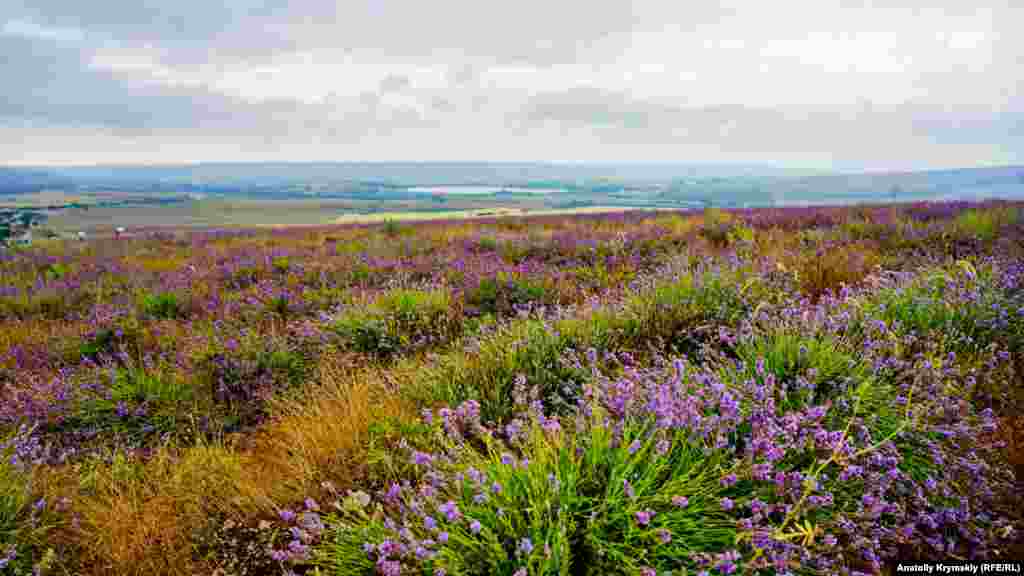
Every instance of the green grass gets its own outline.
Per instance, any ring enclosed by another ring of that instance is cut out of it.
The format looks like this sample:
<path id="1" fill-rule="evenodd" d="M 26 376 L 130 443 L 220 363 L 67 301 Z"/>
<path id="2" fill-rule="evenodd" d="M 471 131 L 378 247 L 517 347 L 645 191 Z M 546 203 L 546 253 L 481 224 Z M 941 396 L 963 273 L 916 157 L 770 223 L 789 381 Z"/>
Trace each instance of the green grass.
<path id="1" fill-rule="evenodd" d="M 406 289 L 397 289 L 389 291 L 366 306 L 352 306 L 335 319 L 333 329 L 340 337 L 345 345 L 360 352 L 385 360 L 397 355 L 407 353 L 428 344 L 447 343 L 461 335 L 463 324 L 448 292 L 440 290 L 429 291 Z"/>
<path id="2" fill-rule="evenodd" d="M 434 429 L 435 442 L 451 459 L 435 465 L 448 477 L 459 475 L 463 479 L 443 488 L 436 501 L 454 500 L 466 520 L 445 524 L 449 541 L 438 556 L 423 565 L 427 573 L 442 565 L 450 574 L 510 576 L 523 566 L 532 574 L 636 574 L 642 566 L 653 565 L 665 570 L 694 569 L 688 551 L 724 550 L 735 543 L 735 522 L 722 510 L 719 501 L 725 495 L 742 500 L 744 488 L 723 488 L 719 480 L 726 471 L 723 459 L 716 453 L 708 455 L 703 446 L 691 445 L 682 433 L 670 438 L 670 447 L 663 454 L 656 451 L 657 438 L 645 422 L 633 422 L 618 439 L 602 422 L 600 410 L 579 434 L 544 429 L 536 419 L 526 425 L 524 435 L 510 445 L 483 437 L 482 444 L 453 444 L 438 427 Z M 359 573 L 372 567 L 361 547 L 366 542 L 380 542 L 389 535 L 381 522 L 381 511 L 363 508 L 350 497 L 342 513 L 331 516 L 332 538 L 323 548 L 319 564 L 333 575 Z M 436 537 L 420 520 L 409 518 L 411 533 L 420 538 Z M 656 511 L 648 526 L 637 524 L 637 512 Z M 479 488 L 471 476 L 479 471 L 487 481 Z M 533 544 L 533 551 L 527 554 L 519 547 L 525 538 Z M 671 542 L 662 542 L 658 535 L 664 529 L 672 532 Z M 682 508 L 673 503 L 675 497 L 686 497 L 690 503 Z M 479 534 L 471 532 L 469 519 L 480 522 Z M 627 448 L 635 439 L 642 444 L 635 452 Z M 482 502 L 477 496 L 482 490 L 488 494 Z"/>
<path id="3" fill-rule="evenodd" d="M 166 293 L 149 294 L 145 295 L 142 300 L 141 307 L 143 313 L 153 318 L 162 319 L 174 319 L 180 317 L 184 314 L 184 307 L 179 301 L 177 295 L 173 293 L 165 292 Z"/>
<path id="4" fill-rule="evenodd" d="M 779 404 L 779 408 L 786 411 L 820 403 L 833 398 L 851 383 L 859 382 L 868 377 L 868 367 L 854 355 L 853 351 L 830 337 L 807 337 L 781 328 L 741 341 L 734 351 L 745 364 L 745 372 L 732 376 L 760 379 L 757 369 L 758 362 L 763 361 L 765 371 L 787 388 L 787 398 Z M 797 388 L 799 378 L 811 386 L 808 390 Z"/>

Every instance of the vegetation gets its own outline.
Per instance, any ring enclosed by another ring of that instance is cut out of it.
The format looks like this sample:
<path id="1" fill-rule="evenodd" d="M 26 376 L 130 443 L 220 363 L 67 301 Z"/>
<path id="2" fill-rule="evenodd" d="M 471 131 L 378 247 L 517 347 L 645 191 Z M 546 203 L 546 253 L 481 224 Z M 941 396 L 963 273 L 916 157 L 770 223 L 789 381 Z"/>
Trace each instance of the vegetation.
<path id="1" fill-rule="evenodd" d="M 264 230 L 139 231 L 131 237 L 77 242 L 47 240 L 0 257 L 0 574 L 506 574 L 884 574 L 893 559 L 1014 558 L 1024 529 L 1024 424 L 1024 232 L 1017 203 L 993 202 L 529 217 Z"/>

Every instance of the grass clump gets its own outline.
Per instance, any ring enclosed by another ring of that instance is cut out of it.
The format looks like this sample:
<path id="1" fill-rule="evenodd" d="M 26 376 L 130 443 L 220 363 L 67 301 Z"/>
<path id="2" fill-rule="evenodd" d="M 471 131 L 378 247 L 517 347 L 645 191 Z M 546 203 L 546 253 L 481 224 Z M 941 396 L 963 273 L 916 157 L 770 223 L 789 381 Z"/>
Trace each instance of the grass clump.
<path id="1" fill-rule="evenodd" d="M 967 210 L 957 215 L 951 224 L 952 231 L 957 237 L 975 239 L 987 242 L 994 240 L 1002 227 L 1014 224 L 1019 220 L 1018 208 L 1013 206 L 993 208 Z"/>
<path id="2" fill-rule="evenodd" d="M 463 329 L 462 321 L 447 292 L 440 290 L 430 291 L 398 289 L 386 293 L 364 308 L 350 308 L 334 320 L 333 329 L 346 345 L 360 352 L 385 360 L 400 354 L 405 354 L 450 341 L 458 337 Z"/>
<path id="3" fill-rule="evenodd" d="M 145 295 L 142 300 L 141 307 L 143 313 L 152 318 L 159 319 L 175 319 L 181 317 L 185 314 L 185 309 L 184 304 L 180 303 L 176 294 L 168 292 L 152 294 Z"/>
<path id="4" fill-rule="evenodd" d="M 496 316 L 508 316 L 512 314 L 520 307 L 545 301 L 549 296 L 546 287 L 542 284 L 526 278 L 500 273 L 494 276 L 482 278 L 479 283 L 465 294 L 465 302 L 467 310 L 470 314 L 488 314 Z"/>
<path id="5" fill-rule="evenodd" d="M 23 426 L 18 431 L 0 437 L 0 574 L 24 574 L 44 572 L 53 564 L 55 551 L 48 542 L 48 535 L 57 524 L 53 509 L 62 507 L 64 503 L 48 503 L 45 497 L 39 497 L 36 482 L 37 459 L 42 455 L 43 447 L 32 429 Z"/>
<path id="6" fill-rule="evenodd" d="M 845 389 L 851 383 L 863 381 L 869 375 L 869 368 L 832 337 L 808 337 L 791 330 L 781 329 L 741 340 L 734 351 L 743 364 L 744 370 L 735 377 L 762 379 L 771 374 L 786 392 L 784 397 L 779 399 L 781 408 L 790 409 L 820 403 L 834 397 L 837 391 Z"/>
<path id="7" fill-rule="evenodd" d="M 802 293 L 816 300 L 829 293 L 837 294 L 845 287 L 854 287 L 863 281 L 874 271 L 881 262 L 881 257 L 873 245 L 863 241 L 850 244 L 826 244 L 815 250 L 802 251 L 797 253 L 791 265 Z"/>
<path id="8" fill-rule="evenodd" d="M 405 487 L 394 483 L 370 508 L 371 496 L 359 493 L 351 495 L 340 513 L 327 518 L 333 532 L 319 550 L 319 564 L 334 575 L 403 568 L 432 573 L 440 569 L 449 574 L 633 574 L 651 566 L 666 569 L 697 566 L 688 551 L 725 549 L 735 541 L 735 526 L 720 506 L 720 497 L 732 491 L 719 483 L 722 461 L 686 443 L 682 436 L 661 440 L 639 420 L 614 433 L 602 422 L 609 413 L 598 407 L 575 433 L 563 429 L 559 421 L 534 411 L 513 422 L 504 441 L 481 433 L 478 406 L 470 401 L 455 410 L 431 414 L 434 453 L 412 450 L 410 456 L 424 483 Z M 397 514 L 402 507 L 415 506 L 422 513 L 413 517 Z"/>

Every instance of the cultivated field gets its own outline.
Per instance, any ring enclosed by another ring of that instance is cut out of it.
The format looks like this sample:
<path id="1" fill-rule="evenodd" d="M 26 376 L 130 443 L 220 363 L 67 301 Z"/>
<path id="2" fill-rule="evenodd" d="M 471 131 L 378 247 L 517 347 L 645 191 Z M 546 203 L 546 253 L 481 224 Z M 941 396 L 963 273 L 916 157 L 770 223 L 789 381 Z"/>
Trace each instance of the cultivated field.
<path id="1" fill-rule="evenodd" d="M 688 212 L 586 214 L 342 224 L 281 229 L 167 231 L 138 228 L 130 238 L 46 242 L 0 254 L 0 574 L 429 574 L 438 575 L 889 574 L 892 559 L 1024 559 L 1024 417 L 1024 223 L 1020 204 L 995 202 Z"/>

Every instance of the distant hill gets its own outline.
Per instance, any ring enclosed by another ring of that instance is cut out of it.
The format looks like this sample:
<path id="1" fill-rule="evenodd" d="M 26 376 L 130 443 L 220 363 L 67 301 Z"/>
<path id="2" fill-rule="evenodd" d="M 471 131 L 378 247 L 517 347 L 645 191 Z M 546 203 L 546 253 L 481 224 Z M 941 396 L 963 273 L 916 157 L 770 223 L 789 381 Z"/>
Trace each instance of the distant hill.
<path id="1" fill-rule="evenodd" d="M 346 162 L 340 163 L 312 162 L 308 163 L 208 163 L 174 166 L 108 166 L 51 168 L 58 173 L 74 180 L 137 183 L 148 181 L 181 182 L 200 182 L 228 184 L 296 184 L 314 181 L 376 182 L 402 186 L 431 185 L 498 185 L 537 180 L 568 181 L 610 179 L 620 181 L 651 183 L 667 181 L 677 177 L 792 177 L 810 174 L 805 170 L 795 170 L 768 165 L 652 164 L 576 164 L 496 162 Z"/>
<path id="2" fill-rule="evenodd" d="M 891 173 L 824 174 L 767 165 L 651 164 L 592 164 L 433 162 L 315 163 L 210 163 L 185 165 L 0 168 L 0 194 L 28 193 L 44 189 L 125 189 L 145 193 L 149 191 L 201 192 L 255 197 L 289 197 L 313 190 L 355 191 L 366 197 L 402 193 L 407 187 L 472 185 L 565 188 L 569 194 L 584 192 L 630 203 L 641 195 L 657 203 L 691 203 L 730 206 L 806 203 L 828 203 L 995 197 L 1024 198 L 1024 166 L 1013 166 Z"/>
<path id="3" fill-rule="evenodd" d="M 0 195 L 30 194 L 49 189 L 65 189 L 74 185 L 73 179 L 63 176 L 51 171 L 46 170 L 0 167 Z"/>
<path id="4" fill-rule="evenodd" d="M 885 197 L 895 200 L 925 197 L 938 199 L 949 198 L 972 198 L 976 196 L 1024 198 L 1024 165 L 1000 167 L 911 172 L 832 175 L 803 178 L 786 183 L 797 195 L 820 194 L 842 197 Z"/>

